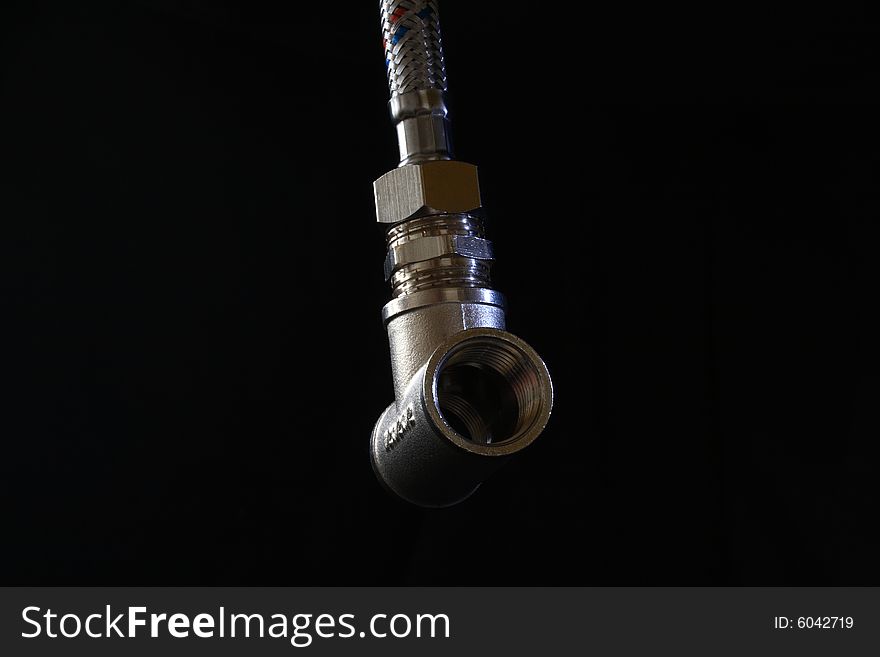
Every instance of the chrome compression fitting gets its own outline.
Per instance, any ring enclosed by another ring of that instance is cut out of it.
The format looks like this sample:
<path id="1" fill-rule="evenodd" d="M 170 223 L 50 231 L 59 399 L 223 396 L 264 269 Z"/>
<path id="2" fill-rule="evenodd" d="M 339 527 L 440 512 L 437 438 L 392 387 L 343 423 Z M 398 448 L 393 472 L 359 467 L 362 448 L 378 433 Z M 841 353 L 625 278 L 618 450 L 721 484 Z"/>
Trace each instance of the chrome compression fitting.
<path id="1" fill-rule="evenodd" d="M 453 159 L 446 99 L 447 86 L 436 0 L 381 0 L 380 11 L 391 100 L 389 104 L 398 139 L 401 164 L 374 182 L 377 221 L 387 227 L 385 277 L 392 287 L 392 299 L 382 310 L 389 339 L 395 399 L 379 418 L 371 438 L 371 459 L 378 478 L 390 491 L 415 504 L 427 507 L 447 507 L 468 498 L 488 475 L 538 437 L 549 419 L 553 396 L 552 383 L 544 362 L 530 346 L 505 330 L 504 296 L 491 288 L 490 269 L 495 255 L 483 229 L 479 183 L 476 166 Z"/>

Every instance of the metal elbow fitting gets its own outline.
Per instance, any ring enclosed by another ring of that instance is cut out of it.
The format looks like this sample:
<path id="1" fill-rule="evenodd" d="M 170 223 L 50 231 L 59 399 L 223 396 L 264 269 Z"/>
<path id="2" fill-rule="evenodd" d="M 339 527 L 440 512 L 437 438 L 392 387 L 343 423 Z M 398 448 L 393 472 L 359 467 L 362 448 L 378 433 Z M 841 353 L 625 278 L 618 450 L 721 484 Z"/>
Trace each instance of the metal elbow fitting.
<path id="1" fill-rule="evenodd" d="M 452 160 L 436 2 L 432 0 L 382 0 L 381 8 L 391 95 L 391 114 L 397 128 L 401 164 L 374 182 L 377 221 L 387 227 L 386 279 L 391 283 L 393 299 L 382 309 L 389 340 L 395 399 L 380 416 L 371 436 L 371 461 L 376 474 L 386 488 L 410 502 L 425 507 L 448 507 L 472 495 L 486 477 L 539 436 L 550 417 L 553 400 L 552 380 L 543 361 L 528 344 L 505 330 L 504 296 L 492 289 L 489 275 L 494 253 L 484 234 L 477 169 L 473 165 Z"/>
<path id="2" fill-rule="evenodd" d="M 485 326 L 499 320 L 503 324 L 503 311 L 473 304 L 439 303 L 401 317 L 397 326 L 389 329 L 395 373 L 396 399 L 383 413 L 374 428 L 371 443 L 372 462 L 377 475 L 388 489 L 410 502 L 427 507 L 445 507 L 464 500 L 509 457 L 526 447 L 543 431 L 552 405 L 552 390 L 549 375 L 539 356 L 523 341 L 502 329 Z M 423 363 L 412 363 L 410 351 L 430 354 Z M 463 319 L 470 314 L 475 321 Z"/>

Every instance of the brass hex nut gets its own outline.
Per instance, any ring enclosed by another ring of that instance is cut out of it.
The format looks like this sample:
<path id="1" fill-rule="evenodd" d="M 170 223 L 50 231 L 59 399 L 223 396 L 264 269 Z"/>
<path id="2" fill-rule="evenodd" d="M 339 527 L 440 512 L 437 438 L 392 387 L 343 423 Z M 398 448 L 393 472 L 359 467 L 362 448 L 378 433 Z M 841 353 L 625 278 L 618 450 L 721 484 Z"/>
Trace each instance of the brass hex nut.
<path id="1" fill-rule="evenodd" d="M 449 160 L 437 160 L 402 166 L 387 173 L 374 182 L 377 222 L 392 224 L 421 215 L 470 212 L 481 207 L 477 167 L 468 163 Z"/>

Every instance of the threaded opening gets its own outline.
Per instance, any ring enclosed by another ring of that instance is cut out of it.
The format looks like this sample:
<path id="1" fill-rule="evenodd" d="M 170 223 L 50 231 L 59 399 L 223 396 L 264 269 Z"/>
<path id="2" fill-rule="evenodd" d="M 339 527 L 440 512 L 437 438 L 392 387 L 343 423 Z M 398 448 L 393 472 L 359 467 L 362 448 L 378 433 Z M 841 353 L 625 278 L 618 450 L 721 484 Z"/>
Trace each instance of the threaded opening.
<path id="1" fill-rule="evenodd" d="M 513 344 L 496 338 L 482 337 L 465 341 L 453 347 L 438 367 L 436 377 L 436 397 L 438 410 L 445 421 L 456 433 L 469 442 L 483 445 L 513 442 L 532 430 L 548 411 L 545 406 L 548 400 L 542 393 L 544 389 L 543 364 Z"/>

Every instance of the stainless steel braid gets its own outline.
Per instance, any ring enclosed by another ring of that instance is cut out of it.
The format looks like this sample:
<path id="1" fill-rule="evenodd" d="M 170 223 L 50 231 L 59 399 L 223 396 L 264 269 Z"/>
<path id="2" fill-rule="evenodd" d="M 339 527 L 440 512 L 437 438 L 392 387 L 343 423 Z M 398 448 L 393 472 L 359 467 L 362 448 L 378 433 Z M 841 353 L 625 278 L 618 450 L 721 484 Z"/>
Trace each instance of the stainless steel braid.
<path id="1" fill-rule="evenodd" d="M 380 0 L 381 22 L 388 80 L 392 98 L 411 91 L 434 89 L 446 91 L 446 75 L 441 40 L 438 8 L 436 0 Z"/>

